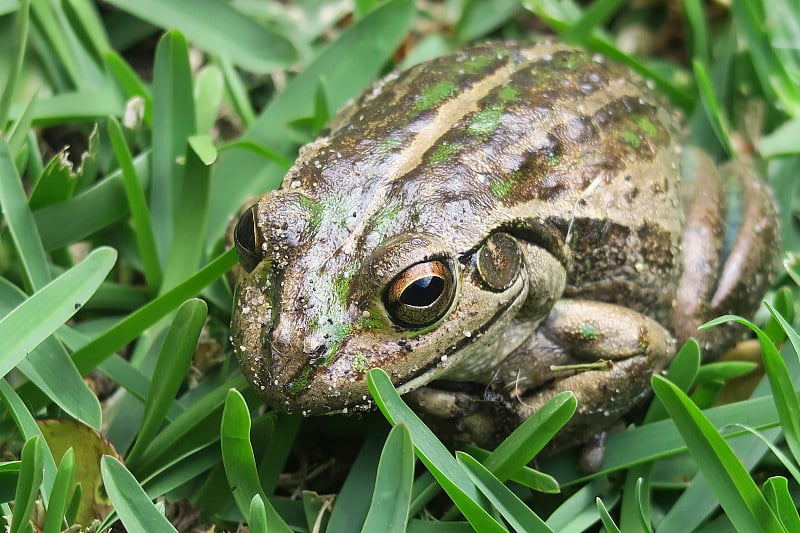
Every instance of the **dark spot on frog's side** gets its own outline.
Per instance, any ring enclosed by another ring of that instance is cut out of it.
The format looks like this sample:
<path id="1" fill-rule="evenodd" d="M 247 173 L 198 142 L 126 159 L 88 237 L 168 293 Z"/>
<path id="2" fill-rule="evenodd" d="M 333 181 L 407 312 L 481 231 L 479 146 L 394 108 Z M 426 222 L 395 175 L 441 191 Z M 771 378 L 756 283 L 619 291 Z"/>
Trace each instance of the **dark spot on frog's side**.
<path id="1" fill-rule="evenodd" d="M 571 247 L 574 254 L 574 273 L 576 278 L 588 281 L 602 280 L 606 278 L 610 270 L 617 269 L 625 265 L 628 259 L 626 251 L 629 247 L 630 229 L 622 224 L 612 222 L 608 219 L 588 218 L 577 218 L 573 221 Z"/>
<path id="2" fill-rule="evenodd" d="M 655 270 L 662 271 L 669 271 L 673 268 L 675 259 L 670 233 L 652 221 L 647 221 L 637 229 L 637 234 L 639 241 L 640 249 L 643 260 Z"/>

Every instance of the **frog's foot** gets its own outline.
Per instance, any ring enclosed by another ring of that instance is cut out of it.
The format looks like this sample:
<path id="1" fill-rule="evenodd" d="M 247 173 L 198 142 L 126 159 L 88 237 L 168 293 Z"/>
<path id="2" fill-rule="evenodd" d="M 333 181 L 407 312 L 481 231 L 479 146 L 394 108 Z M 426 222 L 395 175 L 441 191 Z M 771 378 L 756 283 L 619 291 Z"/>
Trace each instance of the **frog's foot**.
<path id="1" fill-rule="evenodd" d="M 742 331 L 732 325 L 700 331 L 696 327 L 723 314 L 753 315 L 769 285 L 777 264 L 778 244 L 778 223 L 773 197 L 750 161 L 736 161 L 724 166 L 718 171 L 713 161 L 705 153 L 687 148 L 684 158 L 684 176 L 692 176 L 684 181 L 684 199 L 686 222 L 683 238 L 683 273 L 670 320 L 670 329 L 682 343 L 690 337 L 698 338 L 704 350 L 715 356 L 730 347 Z"/>
<path id="2" fill-rule="evenodd" d="M 436 382 L 405 395 L 406 399 L 436 433 L 447 440 L 474 442 L 480 445 L 494 445 L 559 392 L 572 391 L 578 402 L 577 411 L 567 426 L 560 431 L 548 449 L 552 450 L 580 444 L 608 427 L 650 395 L 650 375 L 664 368 L 674 354 L 675 342 L 665 328 L 646 316 L 618 305 L 591 301 L 562 299 L 556 303 L 530 340 L 504 361 L 489 387 L 480 386 L 480 390 L 443 391 Z"/>
<path id="3" fill-rule="evenodd" d="M 576 397 L 578 404 L 576 413 L 566 427 L 556 437 L 554 447 L 560 447 L 580 443 L 609 427 L 650 395 L 650 378 L 653 373 L 661 371 L 674 356 L 676 344 L 670 333 L 661 325 L 647 316 L 618 305 L 585 300 L 565 300 L 557 303 L 530 343 L 526 357 L 536 361 L 536 374 L 548 379 L 543 385 L 525 390 L 519 385 L 518 404 L 514 407 L 521 418 L 527 418 L 558 393 L 570 390 Z M 519 350 L 508 363 L 523 368 Z M 509 371 L 509 365 L 504 363 L 504 369 Z"/>

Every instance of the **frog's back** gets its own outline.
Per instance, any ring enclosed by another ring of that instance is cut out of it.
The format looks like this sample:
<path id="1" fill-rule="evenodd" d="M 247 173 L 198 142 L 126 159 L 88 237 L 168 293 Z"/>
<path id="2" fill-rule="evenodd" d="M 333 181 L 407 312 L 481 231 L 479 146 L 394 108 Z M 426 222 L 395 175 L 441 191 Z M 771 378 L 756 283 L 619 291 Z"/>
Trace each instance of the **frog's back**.
<path id="1" fill-rule="evenodd" d="M 330 136 L 308 148 L 301 167 L 317 167 L 319 172 L 290 172 L 283 187 L 298 188 L 325 205 L 360 206 L 343 210 L 344 223 L 324 226 L 331 253 L 353 254 L 356 248 L 370 249 L 394 234 L 418 231 L 450 236 L 455 253 L 473 248 L 498 227 L 544 245 L 567 265 L 569 273 L 568 295 L 610 301 L 619 300 L 651 315 L 655 309 L 669 309 L 679 274 L 679 244 L 682 222 L 677 177 L 676 118 L 643 80 L 618 63 L 559 44 L 533 44 L 509 42 L 481 45 L 412 68 L 401 77 L 389 76 L 342 111 L 332 123 Z"/>

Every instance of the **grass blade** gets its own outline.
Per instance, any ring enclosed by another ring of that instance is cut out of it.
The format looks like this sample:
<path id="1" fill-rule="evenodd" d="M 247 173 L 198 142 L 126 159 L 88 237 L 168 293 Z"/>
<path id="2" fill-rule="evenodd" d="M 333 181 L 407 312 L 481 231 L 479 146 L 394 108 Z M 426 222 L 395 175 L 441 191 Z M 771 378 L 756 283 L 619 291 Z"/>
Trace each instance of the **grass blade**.
<path id="1" fill-rule="evenodd" d="M 211 132 L 220 110 L 225 88 L 223 75 L 221 69 L 215 65 L 210 65 L 203 68 L 197 75 L 195 85 L 196 116 L 197 131 L 202 134 L 208 134 Z"/>
<path id="2" fill-rule="evenodd" d="M 107 455 L 101 459 L 101 466 L 102 476 L 106 492 L 122 522 L 128 531 L 138 531 L 152 533 L 178 532 L 150 500 L 136 479 L 118 459 Z"/>
<path id="3" fill-rule="evenodd" d="M 768 94 L 773 93 L 780 101 L 784 110 L 796 118 L 800 117 L 800 91 L 795 80 L 777 55 L 769 40 L 769 33 L 764 26 L 767 20 L 763 11 L 763 7 L 755 0 L 732 2 L 731 7 L 737 26 L 747 43 L 748 52 L 754 57 L 752 64 L 756 71 L 763 87 Z"/>
<path id="4" fill-rule="evenodd" d="M 378 425 L 374 424 L 370 429 L 339 493 L 329 519 L 327 529 L 328 533 L 346 533 L 360 530 L 369 511 L 370 502 L 364 495 L 373 493 L 375 489 L 377 471 L 383 446 L 386 440 L 385 424 Z M 274 440 L 281 438 L 281 427 L 279 419 Z"/>
<path id="5" fill-rule="evenodd" d="M 15 505 L 9 530 L 10 533 L 21 533 L 30 527 L 30 519 L 43 477 L 43 450 L 44 444 L 41 438 L 37 436 L 26 441 L 21 454 L 21 466 L 14 498 Z"/>
<path id="6" fill-rule="evenodd" d="M 106 68 L 116 80 L 122 89 L 128 99 L 135 97 L 140 97 L 144 102 L 145 108 L 143 118 L 144 125 L 148 127 L 152 126 L 152 95 L 149 89 L 139 77 L 135 71 L 125 60 L 122 56 L 114 51 L 109 51 L 104 57 Z"/>
<path id="7" fill-rule="evenodd" d="M 464 472 L 446 448 L 400 398 L 385 371 L 378 367 L 369 371 L 367 376 L 368 386 L 379 408 L 386 418 L 393 424 L 403 423 L 409 428 L 417 455 L 463 514 L 476 530 L 487 532 L 502 532 L 506 529 L 483 508 L 481 496 L 471 479 Z"/>
<path id="8" fill-rule="evenodd" d="M 0 99 L 0 131 L 5 130 L 5 126 L 17 84 L 17 79 L 22 68 L 28 36 L 28 32 L 30 11 L 30 0 L 21 0 L 16 12 L 13 47 L 12 54 L 14 61 L 6 79 Z"/>
<path id="9" fill-rule="evenodd" d="M 38 230 L 28 205 L 27 198 L 8 146 L 5 140 L 0 137 L 0 204 L 3 209 L 3 214 L 13 241 L 17 250 L 27 285 L 29 289 L 36 290 L 42 287 L 51 280 L 47 265 L 47 261 Z"/>
<path id="10" fill-rule="evenodd" d="M 260 485 L 250 438 L 251 419 L 249 411 L 244 399 L 238 391 L 231 389 L 228 393 L 225 403 L 220 431 L 222 456 L 229 485 L 232 489 L 234 498 L 241 513 L 247 518 L 250 508 L 250 502 L 255 495 L 260 495 L 266 508 L 268 531 L 291 533 L 288 526 L 269 503 Z"/>
<path id="11" fill-rule="evenodd" d="M 409 510 L 414 473 L 414 458 L 413 447 L 410 435 L 405 425 L 399 423 L 390 432 L 388 436 L 380 458 L 371 505 L 361 531 L 394 531 L 401 532 L 405 531 L 409 516 Z"/>
<path id="12" fill-rule="evenodd" d="M 762 353 L 765 369 L 786 441 L 796 461 L 800 460 L 800 402 L 786 363 L 765 332 L 750 322 L 738 316 L 727 315 L 704 324 L 701 328 L 706 328 L 732 321 L 740 323 L 753 331 L 758 338 Z M 780 321 L 780 316 L 770 304 L 764 303 L 776 319 Z"/>
<path id="13" fill-rule="evenodd" d="M 598 511 L 600 515 L 601 522 L 602 522 L 606 531 L 613 533 L 621 533 L 621 531 L 615 523 L 609 513 L 607 509 L 599 497 L 596 500 Z"/>
<path id="14" fill-rule="evenodd" d="M 0 338 L 4 339 L 5 348 L 0 358 L 0 376 L 4 376 L 46 338 L 72 317 L 96 290 L 108 274 L 116 261 L 116 252 L 109 248 L 99 248 L 91 253 L 86 259 L 57 278 L 32 296 L 0 320 Z"/>
<path id="15" fill-rule="evenodd" d="M 163 423 L 166 415 L 187 373 L 196 349 L 198 340 L 207 316 L 207 306 L 203 300 L 193 299 L 184 303 L 178 310 L 167 333 L 159 353 L 144 408 L 141 425 L 137 439 L 127 458 L 128 465 L 134 466 Z"/>
<path id="16" fill-rule="evenodd" d="M 130 211 L 121 172 L 119 170 L 112 173 L 104 179 L 67 201 L 38 210 L 34 214 L 34 219 L 41 232 L 43 245 L 47 251 L 57 249 L 83 239 L 128 217 Z M 134 168 L 144 187 L 149 180 L 149 172 L 150 156 L 148 151 L 134 158 Z M 81 217 L 76 217 L 74 213 L 82 213 Z"/>
<path id="17" fill-rule="evenodd" d="M 255 533 L 265 533 L 268 531 L 266 510 L 264 501 L 260 494 L 255 494 L 250 503 L 249 512 L 248 531 Z"/>
<path id="18" fill-rule="evenodd" d="M 723 114 L 718 98 L 714 92 L 714 88 L 706 65 L 698 60 L 694 60 L 692 64 L 702 104 L 717 139 L 724 149 L 725 153 L 729 155 L 734 154 L 733 147 L 730 139 L 728 122 Z"/>
<path id="19" fill-rule="evenodd" d="M 546 524 L 555 531 L 584 531 L 588 529 L 600 519 L 596 502 L 599 496 L 610 502 L 609 506 L 616 505 L 619 495 L 613 492 L 608 493 L 609 488 L 606 481 L 602 479 L 597 479 L 578 490 L 559 506 L 547 519 Z"/>
<path id="20" fill-rule="evenodd" d="M 523 533 L 530 532 L 553 532 L 538 516 L 494 475 L 479 462 L 468 454 L 463 452 L 456 452 L 457 460 L 470 478 L 512 527 L 515 531 Z"/>
<path id="21" fill-rule="evenodd" d="M 204 240 L 207 210 L 209 198 L 210 165 L 216 158 L 216 151 L 210 138 L 206 135 L 190 137 L 186 148 L 185 165 L 183 169 L 181 191 L 174 214 L 172 225 L 174 233 L 168 254 L 161 293 L 168 291 L 195 272 L 199 265 L 205 244 Z"/>
<path id="22" fill-rule="evenodd" d="M 222 383 L 213 390 L 194 403 L 178 416 L 155 437 L 143 456 L 136 470 L 151 476 L 157 471 L 160 465 L 169 464 L 171 460 L 193 449 L 218 439 L 222 407 L 229 390 L 233 388 L 244 390 L 247 386 L 245 378 L 239 373 Z"/>
<path id="23" fill-rule="evenodd" d="M 738 530 L 783 532 L 783 529 L 747 471 L 725 440 L 716 430 L 702 413 L 681 390 L 656 374 L 652 379 L 653 389 L 671 416 L 699 467 L 732 523 Z"/>
<path id="24" fill-rule="evenodd" d="M 787 531 L 800 531 L 800 515 L 798 515 L 798 510 L 794 503 L 788 487 L 788 481 L 785 477 L 774 476 L 767 479 L 762 490 L 767 501 Z"/>
<path id="25" fill-rule="evenodd" d="M 32 415 L 13 388 L 8 383 L 5 379 L 0 378 L 0 398 L 14 421 L 15 424 L 20 433 L 26 440 L 35 437 L 43 438 L 42 434 L 37 424 Z M 57 472 L 57 468 L 49 449 L 45 448 L 43 463 L 43 482 L 41 491 L 43 500 L 46 506 L 49 502 L 51 487 L 52 489 Z"/>
<path id="26" fill-rule="evenodd" d="M 161 269 L 158 258 L 153 230 L 144 192 L 140 181 L 137 176 L 131 153 L 128 147 L 120 124 L 114 117 L 110 117 L 108 123 L 108 131 L 117 161 L 119 164 L 131 215 L 134 230 L 142 263 L 143 272 L 146 283 L 151 292 L 155 293 L 160 286 L 162 280 Z"/>
<path id="27" fill-rule="evenodd" d="M 86 51 L 98 65 L 102 63 L 103 55 L 112 49 L 95 4 L 87 0 L 61 0 L 61 7 L 78 39 Z"/>
<path id="28" fill-rule="evenodd" d="M 561 35 L 565 42 L 576 43 L 583 43 L 587 37 L 593 33 L 596 28 L 600 27 L 618 11 L 625 2 L 622 0 L 598 0 L 590 4 L 583 12 L 579 20 L 572 24 L 568 31 L 565 32 Z"/>
<path id="29" fill-rule="evenodd" d="M 50 502 L 46 510 L 45 520 L 43 533 L 60 533 L 64 528 L 64 519 L 75 473 L 75 457 L 73 448 L 69 448 L 64 454 L 61 459 L 53 486 Z"/>
<path id="30" fill-rule="evenodd" d="M 23 374 L 48 398 L 70 415 L 99 430 L 101 422 L 101 412 L 100 403 L 96 396 L 89 388 L 77 370 L 65 348 L 56 338 L 51 336 L 47 338 L 40 344 L 25 358 L 14 367 Z M 28 298 L 19 288 L 0 277 L 0 319 Z M 34 410 L 40 405 L 24 394 Z"/>
<path id="31" fill-rule="evenodd" d="M 560 488 L 558 483 L 554 477 L 526 466 L 518 469 L 511 475 L 507 478 L 515 482 L 539 492 L 550 494 L 556 494 L 560 492 Z M 485 466 L 487 460 L 491 453 L 494 453 L 475 446 L 466 446 L 466 451 L 472 456 L 478 460 Z M 493 473 L 496 477 L 498 475 Z"/>
<path id="32" fill-rule="evenodd" d="M 512 432 L 482 463 L 490 471 L 501 481 L 507 480 L 529 463 L 532 458 L 543 449 L 552 438 L 571 418 L 577 407 L 577 401 L 573 393 L 569 391 L 565 391 L 556 395 Z"/>
<path id="33" fill-rule="evenodd" d="M 287 38 L 272 31 L 233 8 L 233 4 L 211 0 L 172 0 L 165 2 L 158 0 L 109 0 L 110 4 L 164 29 L 177 28 L 194 44 L 210 53 L 224 56 L 233 62 L 249 70 L 265 73 L 291 65 L 296 59 L 296 53 L 292 44 Z"/>
<path id="34" fill-rule="evenodd" d="M 185 300 L 194 296 L 230 269 L 237 261 L 235 250 L 231 249 L 212 261 L 190 278 L 170 291 L 149 302 L 76 351 L 72 356 L 80 373 L 84 375 L 96 367 L 111 354 L 139 336 L 146 329 L 168 314 Z"/>
<path id="35" fill-rule="evenodd" d="M 176 210 L 180 188 L 180 180 L 184 170 L 178 159 L 186 153 L 188 137 L 196 133 L 192 75 L 188 54 L 188 45 L 182 33 L 173 30 L 166 33 L 160 40 L 156 49 L 153 79 L 152 177 L 150 188 L 150 206 L 152 225 L 159 229 L 156 239 L 156 245 L 161 263 L 165 265 L 173 239 L 173 226 L 175 217 L 180 215 Z"/>
<path id="36" fill-rule="evenodd" d="M 708 36 L 708 30 L 702 4 L 697 0 L 683 0 L 682 3 L 689 33 L 691 48 L 691 58 L 696 61 L 700 62 L 707 67 L 709 63 L 709 54 L 710 50 Z"/>

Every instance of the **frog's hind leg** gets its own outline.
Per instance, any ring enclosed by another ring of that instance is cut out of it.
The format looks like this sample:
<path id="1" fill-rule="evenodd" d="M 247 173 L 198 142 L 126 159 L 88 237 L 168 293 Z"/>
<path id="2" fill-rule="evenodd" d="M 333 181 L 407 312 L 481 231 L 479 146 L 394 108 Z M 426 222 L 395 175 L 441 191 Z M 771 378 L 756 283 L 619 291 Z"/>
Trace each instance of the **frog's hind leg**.
<path id="1" fill-rule="evenodd" d="M 777 264 L 778 242 L 778 226 L 774 200 L 768 188 L 757 174 L 751 161 L 738 160 L 722 167 L 719 171 L 709 156 L 698 150 L 688 149 L 684 155 L 683 174 L 694 179 L 685 179 L 683 194 L 686 222 L 683 238 L 683 272 L 670 320 L 670 328 L 681 342 L 690 337 L 696 337 L 707 354 L 717 355 L 733 345 L 742 329 L 730 325 L 699 331 L 698 326 L 720 315 L 735 314 L 752 317 L 769 285 Z"/>

